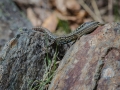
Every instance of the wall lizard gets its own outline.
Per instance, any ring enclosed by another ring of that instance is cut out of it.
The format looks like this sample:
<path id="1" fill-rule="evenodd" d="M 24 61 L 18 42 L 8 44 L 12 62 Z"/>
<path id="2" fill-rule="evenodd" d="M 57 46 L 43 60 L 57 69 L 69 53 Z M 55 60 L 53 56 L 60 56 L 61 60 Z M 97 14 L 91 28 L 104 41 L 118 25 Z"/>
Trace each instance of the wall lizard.
<path id="1" fill-rule="evenodd" d="M 66 44 L 72 41 L 74 41 L 78 39 L 83 35 L 87 34 L 95 30 L 98 26 L 103 25 L 105 24 L 95 21 L 92 21 L 84 23 L 80 26 L 74 31 L 69 34 L 60 36 L 57 36 L 55 35 L 45 28 L 41 27 L 35 28 L 32 29 L 36 30 L 46 33 L 49 37 L 50 39 L 54 39 L 53 40 L 57 45 Z M 53 44 L 52 42 L 49 46 L 52 44 Z"/>

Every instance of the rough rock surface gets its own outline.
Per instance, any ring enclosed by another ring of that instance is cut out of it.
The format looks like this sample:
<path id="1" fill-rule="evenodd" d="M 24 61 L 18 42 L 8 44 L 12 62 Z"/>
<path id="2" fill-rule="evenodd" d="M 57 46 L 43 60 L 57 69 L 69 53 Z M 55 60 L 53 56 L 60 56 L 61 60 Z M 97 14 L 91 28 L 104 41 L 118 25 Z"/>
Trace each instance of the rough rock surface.
<path id="1" fill-rule="evenodd" d="M 45 43 L 44 42 L 44 38 L 45 38 L 42 33 L 34 31 L 30 29 L 23 29 L 18 35 L 5 45 L 3 49 L 2 54 L 1 66 L 3 67 L 2 74 L 1 83 L 0 85 L 2 90 L 6 90 L 4 89 L 11 90 L 28 90 L 31 84 L 34 80 L 39 80 L 41 79 L 44 72 L 44 64 L 43 64 L 45 60 L 45 53 L 46 53 L 43 49 Z"/>
<path id="2" fill-rule="evenodd" d="M 24 29 L 19 34 L 4 46 L 2 53 L 2 58 L 0 66 L 2 70 L 0 70 L 0 73 L 2 73 L 1 81 L 0 86 L 0 90 L 29 90 L 30 87 L 34 81 L 35 80 L 40 80 L 42 77 L 45 70 L 44 69 L 44 64 L 43 64 L 45 60 L 45 51 L 43 51 L 44 43 L 44 35 L 39 32 L 34 31 L 29 29 L 30 30 Z"/>
<path id="3" fill-rule="evenodd" d="M 0 52 L 1 50 L 1 49 L 7 41 L 11 39 L 11 38 L 15 36 L 13 35 L 17 32 L 18 28 L 26 27 L 30 27 L 28 28 L 32 27 L 31 23 L 30 23 L 23 13 L 19 10 L 13 2 L 12 0 L 0 0 Z"/>
<path id="4" fill-rule="evenodd" d="M 49 57 L 49 59 L 53 58 L 54 52 L 55 54 L 56 48 L 53 46 L 57 46 L 55 45 L 51 46 L 47 48 L 46 47 L 46 43 L 50 43 L 51 42 L 51 38 L 50 40 L 45 33 L 39 31 L 35 31 L 32 29 L 24 28 L 20 30 L 18 31 L 20 31 L 16 36 L 16 37 L 12 39 L 7 43 L 6 44 L 3 49 L 0 58 L 0 90 L 30 90 L 36 87 L 37 88 L 39 88 L 38 83 L 39 82 L 43 79 L 43 76 L 46 70 L 47 66 L 46 64 L 47 62 L 46 58 Z M 61 45 L 61 50 L 58 51 L 58 53 L 62 53 L 58 55 L 58 57 L 60 60 L 62 56 L 60 55 L 64 55 L 65 51 L 66 50 L 62 48 L 62 46 Z"/>
<path id="5" fill-rule="evenodd" d="M 88 35 L 85 35 L 80 38 L 67 52 L 65 56 L 61 62 L 56 74 L 50 86 L 49 85 L 49 90 L 120 90 L 120 47 L 120 23 L 112 23 L 102 26 L 98 27 L 95 31 Z"/>

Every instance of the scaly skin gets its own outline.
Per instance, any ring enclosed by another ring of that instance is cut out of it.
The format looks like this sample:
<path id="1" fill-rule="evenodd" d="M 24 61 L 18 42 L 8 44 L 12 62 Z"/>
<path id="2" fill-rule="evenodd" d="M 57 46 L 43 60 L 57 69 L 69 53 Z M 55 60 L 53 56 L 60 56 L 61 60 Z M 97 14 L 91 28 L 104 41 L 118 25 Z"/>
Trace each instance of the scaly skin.
<path id="1" fill-rule="evenodd" d="M 76 40 L 81 37 L 81 36 L 89 33 L 95 30 L 98 26 L 103 25 L 105 25 L 99 22 L 93 21 L 90 22 L 87 22 L 83 24 L 74 31 L 67 35 L 59 36 L 57 36 L 53 34 L 48 30 L 42 27 L 36 28 L 32 28 L 35 30 L 36 30 L 46 33 L 49 37 L 49 38 L 54 40 L 55 43 L 57 43 L 57 45 L 66 44 L 72 41 Z"/>
<path id="2" fill-rule="evenodd" d="M 79 38 L 83 35 L 87 34 L 95 30 L 98 26 L 103 25 L 105 24 L 103 24 L 98 22 L 92 21 L 90 22 L 88 22 L 83 24 L 74 31 L 69 34 L 65 36 L 61 36 L 56 38 L 56 43 L 59 44 L 65 44 L 78 39 Z"/>

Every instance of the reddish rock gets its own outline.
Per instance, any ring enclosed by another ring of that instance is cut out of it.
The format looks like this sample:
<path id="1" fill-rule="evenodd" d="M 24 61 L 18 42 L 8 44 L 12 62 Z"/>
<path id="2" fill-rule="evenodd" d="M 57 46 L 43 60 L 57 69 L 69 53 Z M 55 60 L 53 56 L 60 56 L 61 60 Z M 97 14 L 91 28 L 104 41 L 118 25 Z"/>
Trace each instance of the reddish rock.
<path id="1" fill-rule="evenodd" d="M 120 67 L 120 24 L 116 23 L 112 23 L 102 26 L 98 27 L 95 31 L 90 34 L 82 36 L 67 52 L 65 56 L 61 62 L 56 74 L 49 88 L 49 90 L 119 90 L 120 88 L 120 75 L 119 71 Z"/>

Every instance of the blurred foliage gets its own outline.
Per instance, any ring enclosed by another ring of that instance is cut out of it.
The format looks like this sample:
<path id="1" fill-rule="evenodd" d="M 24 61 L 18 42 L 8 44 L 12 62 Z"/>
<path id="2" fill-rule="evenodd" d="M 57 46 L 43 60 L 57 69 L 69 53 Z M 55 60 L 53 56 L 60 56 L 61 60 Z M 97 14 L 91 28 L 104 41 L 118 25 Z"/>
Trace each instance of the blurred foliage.
<path id="1" fill-rule="evenodd" d="M 119 5 L 117 4 L 116 3 L 113 7 L 113 13 L 115 20 L 116 21 L 120 21 L 120 14 Z"/>
<path id="2" fill-rule="evenodd" d="M 57 49 L 56 47 L 56 51 L 52 59 L 51 58 L 48 54 L 47 52 L 46 57 L 44 60 L 45 65 L 46 69 L 45 67 L 45 72 L 43 76 L 43 79 L 42 80 L 38 80 L 32 81 L 30 82 L 29 85 L 29 90 L 48 90 L 48 87 L 51 82 L 52 79 L 58 66 L 57 61 L 57 56 L 58 54 Z M 32 85 L 30 85 L 31 82 L 32 82 Z"/>
<path id="3" fill-rule="evenodd" d="M 70 33 L 71 31 L 68 21 L 63 20 L 59 20 L 58 25 L 58 29 L 59 29 L 63 31 L 65 31 L 65 33 Z"/>

